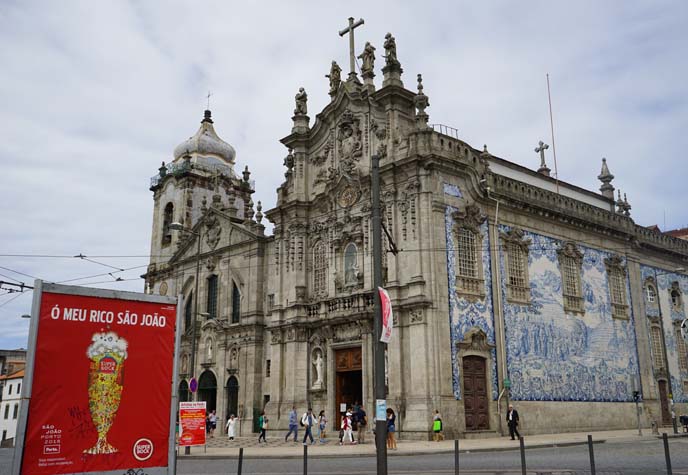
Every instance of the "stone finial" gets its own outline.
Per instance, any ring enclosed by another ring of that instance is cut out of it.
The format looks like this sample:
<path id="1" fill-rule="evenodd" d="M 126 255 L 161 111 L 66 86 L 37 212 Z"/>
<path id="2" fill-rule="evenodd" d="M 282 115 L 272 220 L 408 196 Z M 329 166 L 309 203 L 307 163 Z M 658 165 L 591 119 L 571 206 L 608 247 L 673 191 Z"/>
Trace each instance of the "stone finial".
<path id="1" fill-rule="evenodd" d="M 250 176 L 251 172 L 249 170 L 247 165 L 246 165 L 244 170 L 242 173 L 243 177 L 243 181 L 246 183 L 249 183 Z"/>
<path id="2" fill-rule="evenodd" d="M 621 197 L 621 190 L 619 189 L 617 190 L 618 196 L 618 197 L 615 204 L 617 208 L 616 211 L 617 214 L 624 214 L 625 209 L 625 205 L 624 202 Z"/>
<path id="3" fill-rule="evenodd" d="M 601 194 L 612 201 L 614 198 L 614 186 L 610 182 L 614 179 L 614 175 L 610 173 L 609 169 L 606 162 L 606 158 L 602 158 L 602 166 L 601 171 L 597 178 L 602 182 L 600 189 Z"/>
<path id="4" fill-rule="evenodd" d="M 330 73 L 324 76 L 329 79 L 330 85 L 329 95 L 330 95 L 333 101 L 341 84 L 341 69 L 336 61 L 332 61 L 331 66 Z"/>
<path id="5" fill-rule="evenodd" d="M 207 198 L 204 196 L 202 200 L 201 207 L 201 209 L 204 213 L 207 209 Z"/>
<path id="6" fill-rule="evenodd" d="M 167 173 L 167 169 L 166 165 L 164 161 L 162 161 L 162 163 L 158 170 L 159 170 L 159 174 L 160 178 L 164 178 L 165 177 Z"/>
<path id="7" fill-rule="evenodd" d="M 623 212 L 624 216 L 629 217 L 630 217 L 630 211 L 632 208 L 627 199 L 626 194 L 625 192 L 624 194 L 623 207 Z"/>
<path id="8" fill-rule="evenodd" d="M 211 117 L 211 111 L 207 109 L 204 112 L 204 118 L 202 121 L 202 123 L 213 123 L 213 121 Z"/>
<path id="9" fill-rule="evenodd" d="M 249 200 L 246 207 L 246 217 L 248 221 L 249 221 L 253 220 L 254 214 L 254 203 L 251 197 Z"/>
<path id="10" fill-rule="evenodd" d="M 263 218 L 262 207 L 261 201 L 259 201 L 258 200 L 256 209 L 257 211 L 255 217 L 256 215 L 256 220 L 258 224 L 261 224 Z"/>
<path id="11" fill-rule="evenodd" d="M 428 97 L 424 94 L 423 89 L 422 78 L 422 74 L 417 74 L 418 87 L 418 91 L 414 98 L 414 104 L 417 109 L 416 118 L 416 123 L 417 129 L 422 130 L 428 129 L 428 123 L 429 117 L 425 110 L 426 108 L 430 106 Z"/>
<path id="12" fill-rule="evenodd" d="M 547 166 L 545 160 L 545 151 L 550 147 L 541 140 L 540 139 L 538 147 L 534 149 L 535 152 L 540 154 L 541 161 L 540 166 L 537 172 L 545 176 L 550 177 L 550 170 Z"/>

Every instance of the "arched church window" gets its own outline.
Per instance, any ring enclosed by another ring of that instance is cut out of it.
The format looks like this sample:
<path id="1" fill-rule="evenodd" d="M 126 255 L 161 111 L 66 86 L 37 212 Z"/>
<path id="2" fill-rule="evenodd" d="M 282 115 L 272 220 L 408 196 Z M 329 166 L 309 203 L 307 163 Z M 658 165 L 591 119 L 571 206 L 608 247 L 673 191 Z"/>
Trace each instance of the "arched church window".
<path id="1" fill-rule="evenodd" d="M 682 297 L 678 282 L 674 282 L 670 291 L 671 302 L 674 310 L 680 310 L 682 306 Z"/>
<path id="2" fill-rule="evenodd" d="M 353 243 L 349 243 L 345 249 L 344 255 L 344 259 L 345 285 L 357 284 L 359 271 L 357 261 L 357 246 Z"/>
<path id="3" fill-rule="evenodd" d="M 327 265 L 326 246 L 324 242 L 320 241 L 314 246 L 313 253 L 313 293 L 317 295 L 320 294 L 325 294 L 327 290 Z"/>
<path id="4" fill-rule="evenodd" d="M 679 371 L 683 374 L 688 373 L 688 349 L 685 341 L 681 331 L 680 322 L 676 321 L 674 324 L 674 333 L 676 341 L 676 348 L 678 359 Z"/>
<path id="5" fill-rule="evenodd" d="M 231 323 L 239 323 L 240 321 L 241 309 L 241 305 L 240 300 L 241 296 L 237 284 L 233 281 L 232 296 L 232 310 Z"/>
<path id="6" fill-rule="evenodd" d="M 170 229 L 170 225 L 173 221 L 174 207 L 173 203 L 170 202 L 165 206 L 163 218 L 162 235 L 162 244 L 163 246 L 171 244 L 172 239 L 172 233 Z"/>
<path id="7" fill-rule="evenodd" d="M 574 243 L 570 242 L 564 244 L 558 252 L 562 281 L 562 289 L 564 305 L 564 311 L 573 313 L 584 313 L 584 301 L 582 293 L 582 286 L 581 279 L 583 254 Z"/>
<path id="8" fill-rule="evenodd" d="M 218 279 L 217 275 L 211 275 L 207 280 L 207 305 L 206 307 L 209 319 L 213 319 L 217 318 L 217 311 L 218 289 Z"/>

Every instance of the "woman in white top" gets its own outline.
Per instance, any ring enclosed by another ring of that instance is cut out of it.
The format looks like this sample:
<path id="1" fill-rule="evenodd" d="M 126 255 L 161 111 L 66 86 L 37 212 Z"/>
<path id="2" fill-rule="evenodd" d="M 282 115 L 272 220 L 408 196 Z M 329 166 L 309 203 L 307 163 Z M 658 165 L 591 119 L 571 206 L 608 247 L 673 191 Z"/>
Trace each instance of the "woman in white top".
<path id="1" fill-rule="evenodd" d="M 232 414 L 228 420 L 226 425 L 227 433 L 229 440 L 234 440 L 235 436 L 235 428 L 236 422 L 238 419 Z"/>

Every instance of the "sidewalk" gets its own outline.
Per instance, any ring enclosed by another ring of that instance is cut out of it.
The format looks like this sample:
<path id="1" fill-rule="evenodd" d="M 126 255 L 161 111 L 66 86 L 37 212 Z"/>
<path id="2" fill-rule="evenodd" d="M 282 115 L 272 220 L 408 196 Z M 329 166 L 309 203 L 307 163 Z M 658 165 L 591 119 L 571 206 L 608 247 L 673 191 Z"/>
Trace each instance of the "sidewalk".
<path id="1" fill-rule="evenodd" d="M 233 442 L 224 437 L 220 436 L 208 440 L 208 447 L 191 447 L 191 455 L 183 455 L 184 449 L 179 449 L 179 458 L 233 458 L 238 456 L 240 446 L 244 448 L 244 458 L 303 458 L 303 448 L 301 436 L 296 444 L 291 440 L 286 443 L 282 437 L 268 437 L 268 444 L 257 444 L 257 438 L 239 438 Z M 587 444 L 587 434 L 592 434 L 594 443 L 617 442 L 644 440 L 657 440 L 658 436 L 653 434 L 649 429 L 643 431 L 643 436 L 638 436 L 637 430 L 624 430 L 593 432 L 542 434 L 523 437 L 526 449 Z M 308 445 L 308 456 L 321 458 L 351 456 L 375 456 L 375 442 L 371 439 L 364 444 L 339 446 L 335 433 L 335 439 L 331 439 L 325 444 Z M 425 454 L 454 453 L 454 440 L 446 440 L 441 442 L 423 441 L 403 441 L 398 441 L 398 450 L 388 450 L 388 456 L 403 456 Z M 507 436 L 481 439 L 459 439 L 459 449 L 461 453 L 470 452 L 512 450 L 519 450 L 519 442 L 510 440 Z M 675 437 L 669 429 L 667 432 L 670 437 Z M 688 434 L 679 434 L 679 436 L 688 436 Z"/>

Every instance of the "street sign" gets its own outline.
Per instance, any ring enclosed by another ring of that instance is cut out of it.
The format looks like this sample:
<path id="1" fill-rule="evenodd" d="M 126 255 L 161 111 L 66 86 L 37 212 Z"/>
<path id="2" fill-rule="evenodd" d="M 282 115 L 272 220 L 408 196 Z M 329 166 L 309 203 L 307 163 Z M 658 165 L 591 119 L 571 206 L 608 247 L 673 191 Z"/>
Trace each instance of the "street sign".
<path id="1" fill-rule="evenodd" d="M 196 378 L 195 377 L 191 379 L 189 385 L 189 390 L 193 393 L 195 393 L 198 389 L 198 383 Z"/>

